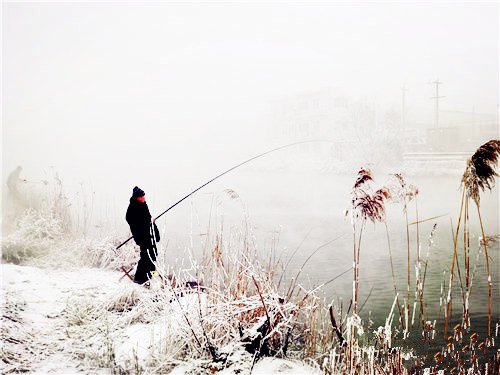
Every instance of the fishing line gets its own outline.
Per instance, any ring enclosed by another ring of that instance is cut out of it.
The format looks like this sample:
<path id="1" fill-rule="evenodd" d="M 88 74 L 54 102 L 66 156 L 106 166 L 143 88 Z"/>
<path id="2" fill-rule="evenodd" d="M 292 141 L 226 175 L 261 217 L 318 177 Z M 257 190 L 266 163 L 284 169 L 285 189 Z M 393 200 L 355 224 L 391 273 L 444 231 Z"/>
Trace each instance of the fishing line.
<path id="1" fill-rule="evenodd" d="M 154 221 L 161 217 L 169 211 L 207 185 L 219 178 L 239 167 L 252 161 L 259 158 L 282 149 L 294 146 L 301 144 L 310 143 L 318 143 L 323 142 L 330 143 L 334 143 L 333 141 L 325 140 L 308 140 L 306 141 L 301 141 L 292 143 L 269 150 L 244 161 L 223 172 L 213 178 L 197 188 L 176 202 L 161 213 L 153 219 Z M 117 251 L 120 248 L 134 237 L 130 237 L 116 248 Z"/>

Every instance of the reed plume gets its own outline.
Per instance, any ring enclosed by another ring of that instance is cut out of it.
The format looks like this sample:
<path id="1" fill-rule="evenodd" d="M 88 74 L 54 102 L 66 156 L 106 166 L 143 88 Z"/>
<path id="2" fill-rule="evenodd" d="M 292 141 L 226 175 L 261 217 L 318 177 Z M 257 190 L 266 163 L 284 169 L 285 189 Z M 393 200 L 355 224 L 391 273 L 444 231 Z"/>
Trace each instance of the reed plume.
<path id="1" fill-rule="evenodd" d="M 354 210 L 355 216 L 364 220 L 370 220 L 374 223 L 378 221 L 382 221 L 385 216 L 385 208 L 384 201 L 390 198 L 391 196 L 389 189 L 384 187 L 376 191 L 372 194 L 368 191 L 361 188 L 355 184 L 353 192 L 352 206 Z"/>
<path id="2" fill-rule="evenodd" d="M 480 201 L 479 191 L 491 190 L 494 186 L 494 181 L 498 174 L 495 170 L 500 154 L 500 140 L 490 140 L 478 148 L 472 156 L 467 162 L 467 166 L 463 175 L 462 180 L 467 196 L 475 201 L 478 206 Z"/>
<path id="3" fill-rule="evenodd" d="M 358 172 L 356 181 L 353 188 L 355 189 L 359 188 L 366 183 L 370 181 L 373 181 L 373 177 L 372 173 L 370 169 L 365 167 L 362 167 Z"/>

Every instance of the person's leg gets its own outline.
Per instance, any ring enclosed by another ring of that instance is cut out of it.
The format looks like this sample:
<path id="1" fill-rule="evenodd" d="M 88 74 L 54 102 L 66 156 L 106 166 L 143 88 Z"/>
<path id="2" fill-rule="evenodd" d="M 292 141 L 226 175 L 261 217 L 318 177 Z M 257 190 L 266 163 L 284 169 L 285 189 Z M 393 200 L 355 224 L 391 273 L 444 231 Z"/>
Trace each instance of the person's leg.
<path id="1" fill-rule="evenodd" d="M 154 263 L 156 260 L 156 250 L 152 247 L 146 250 L 145 258 L 146 256 L 145 262 L 145 266 L 147 274 L 149 280 L 152 276 L 152 272 L 156 270 L 156 267 Z"/>
<path id="2" fill-rule="evenodd" d="M 148 276 L 150 266 L 149 265 L 150 260 L 147 254 L 147 248 L 143 247 L 141 247 L 140 254 L 140 258 L 138 263 L 136 272 L 134 278 L 134 282 L 137 283 L 142 284 L 149 280 L 150 276 L 149 274 Z"/>

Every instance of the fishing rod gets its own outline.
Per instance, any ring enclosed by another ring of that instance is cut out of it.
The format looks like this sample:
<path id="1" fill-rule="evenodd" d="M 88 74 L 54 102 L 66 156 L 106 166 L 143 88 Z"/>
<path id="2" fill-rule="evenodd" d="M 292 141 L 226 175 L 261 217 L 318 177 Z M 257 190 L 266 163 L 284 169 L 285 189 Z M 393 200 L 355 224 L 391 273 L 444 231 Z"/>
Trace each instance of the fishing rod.
<path id="1" fill-rule="evenodd" d="M 162 216 L 179 204 L 192 195 L 201 189 L 217 179 L 232 171 L 237 168 L 254 160 L 276 151 L 286 148 L 301 144 L 310 143 L 314 143 L 323 142 L 332 143 L 332 141 L 324 140 L 308 140 L 306 141 L 301 141 L 292 143 L 269 150 L 244 161 L 221 173 L 202 185 L 197 188 L 169 207 L 159 215 L 152 220 L 155 221 Z M 117 250 L 130 241 L 134 237 L 132 236 L 118 246 L 116 249 Z"/>

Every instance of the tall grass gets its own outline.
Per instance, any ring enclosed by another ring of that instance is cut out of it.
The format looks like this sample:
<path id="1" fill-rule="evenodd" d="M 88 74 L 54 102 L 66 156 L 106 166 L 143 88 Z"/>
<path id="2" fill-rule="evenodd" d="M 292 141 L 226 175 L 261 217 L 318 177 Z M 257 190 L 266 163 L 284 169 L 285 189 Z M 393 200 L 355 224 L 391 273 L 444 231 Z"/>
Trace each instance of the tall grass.
<path id="1" fill-rule="evenodd" d="M 359 269 L 361 249 L 361 242 L 364 228 L 367 221 L 378 222 L 384 221 L 385 215 L 385 201 L 390 198 L 389 188 L 383 187 L 373 192 L 371 185 L 373 181 L 373 176 L 369 168 L 361 168 L 357 175 L 357 177 L 351 192 L 351 207 L 346 213 L 350 215 L 353 237 L 353 287 L 352 291 L 353 311 L 353 315 L 349 319 L 349 325 L 351 329 L 348 335 L 349 353 L 349 358 L 354 358 L 355 354 L 358 350 L 357 337 L 361 328 L 361 322 L 358 309 L 359 283 Z M 353 359 L 350 362 L 350 370 L 352 371 L 355 365 Z"/>
<path id="2" fill-rule="evenodd" d="M 326 374 L 390 374 L 433 373 L 443 369 L 453 373 L 496 373 L 500 359 L 493 347 L 492 312 L 492 289 L 487 238 L 480 215 L 479 190 L 491 188 L 495 172 L 490 163 L 496 163 L 500 147 L 497 141 L 482 146 L 469 161 L 462 183 L 463 191 L 459 221 L 453 231 L 453 251 L 449 274 L 448 297 L 444 297 L 444 323 L 429 313 L 428 305 L 436 301 L 425 301 L 426 278 L 437 227 L 435 223 L 428 235 L 427 253 L 424 259 L 421 251 L 418 203 L 418 188 L 406 182 L 402 174 L 392 175 L 397 184 L 375 188 L 373 173 L 366 167 L 359 171 L 351 191 L 350 206 L 346 213 L 351 220 L 352 238 L 352 297 L 350 302 L 332 301 L 321 294 L 324 287 L 344 274 L 332 275 L 332 279 L 313 286 L 302 279 L 304 266 L 321 249 L 330 245 L 337 237 L 314 249 L 309 249 L 309 256 L 296 273 L 286 272 L 290 262 L 280 260 L 278 238 L 272 240 L 264 254 L 258 251 L 246 207 L 234 190 L 226 190 L 222 197 L 241 203 L 243 222 L 239 228 L 226 228 L 223 215 L 210 213 L 204 242 L 199 244 L 203 254 L 201 258 L 194 256 L 195 242 L 190 238 L 182 264 L 168 264 L 163 246 L 157 260 L 157 272 L 147 289 L 131 284 L 105 299 L 72 299 L 64 312 L 65 352 L 80 360 L 89 368 L 109 368 L 115 373 L 152 373 L 165 372 L 182 363 L 191 363 L 194 373 L 213 373 L 226 369 L 249 373 L 259 359 L 269 356 L 304 361 Z M 370 318 L 363 320 L 362 309 L 366 302 L 360 301 L 360 266 L 363 252 L 378 244 L 363 241 L 366 225 L 384 223 L 389 250 L 394 301 L 387 309 L 386 321 L 379 327 L 371 327 Z M 474 279 L 482 277 L 471 257 L 470 205 L 472 201 L 476 206 L 481 228 L 488 286 L 488 334 L 484 339 L 472 330 L 470 298 Z M 124 246 L 120 254 L 114 253 L 115 239 L 87 239 L 71 244 L 83 264 L 115 269 L 124 264 L 133 265 L 138 256 L 134 244 Z M 51 245 L 66 233 L 57 216 L 34 210 L 22 216 L 10 241 L 13 246 L 25 246 L 24 237 Z M 400 228 L 407 242 L 401 250 L 406 256 L 405 282 L 398 286 L 392 256 L 393 252 L 386 215 L 386 204 L 390 201 L 400 201 L 404 216 L 404 227 Z M 464 256 L 462 294 L 462 323 L 449 330 L 452 304 L 451 288 L 458 261 L 459 234 L 463 236 Z M 436 331 L 445 331 L 445 344 L 431 356 L 409 349 L 408 337 L 437 345 Z M 146 351 L 126 345 L 126 335 L 132 329 L 153 329 Z M 411 260 L 412 246 L 416 246 L 413 266 Z M 410 235 L 413 224 L 416 230 L 415 241 Z M 399 290 L 405 290 L 401 307 Z M 411 222 L 412 209 L 414 203 L 415 221 Z M 399 322 L 393 320 L 399 312 Z M 412 302 L 412 278 L 414 289 Z"/>
<path id="3" fill-rule="evenodd" d="M 406 249 L 407 255 L 407 276 L 406 291 L 407 289 L 406 301 L 404 313 L 404 322 L 403 327 L 405 340 L 408 336 L 410 331 L 410 326 L 413 325 L 413 318 L 409 318 L 413 315 L 411 312 L 411 260 L 410 235 L 410 225 L 408 215 L 408 206 L 411 201 L 415 199 L 415 203 L 418 194 L 418 188 L 412 184 L 408 184 L 402 173 L 395 173 L 393 176 L 396 182 L 391 188 L 393 200 L 401 203 L 403 207 L 403 212 L 405 220 Z M 418 206 L 415 204 L 416 220 L 417 229 L 416 238 L 417 267 L 416 272 L 418 272 L 418 265 L 420 261 L 420 247 L 418 225 Z M 420 281 L 416 278 L 415 286 L 417 286 Z M 415 302 L 417 299 L 417 294 L 415 297 Z M 416 287 L 416 294 L 418 288 Z"/>
<path id="4" fill-rule="evenodd" d="M 463 220 L 464 251 L 465 283 L 465 291 L 462 284 L 462 280 L 459 273 L 460 284 L 462 289 L 463 301 L 463 318 L 462 325 L 465 330 L 469 328 L 469 306 L 471 288 L 470 271 L 470 237 L 469 214 L 469 202 L 471 201 L 475 204 L 481 230 L 482 242 L 484 249 L 486 267 L 488 291 L 488 345 L 493 345 L 493 341 L 491 328 L 492 308 L 492 285 L 490 267 L 490 258 L 488 254 L 487 236 L 486 236 L 480 209 L 480 191 L 491 190 L 494 185 L 494 179 L 498 175 L 495 170 L 496 165 L 500 156 L 500 140 L 492 140 L 479 147 L 467 162 L 461 183 L 462 193 L 459 216 L 455 233 L 452 264 L 451 268 L 448 298 L 446 310 L 446 318 L 444 330 L 444 336 L 447 337 L 449 319 L 451 312 L 451 294 L 455 263 L 458 267 L 457 249 L 458 245 L 458 237 L 461 225 Z"/>
<path id="5" fill-rule="evenodd" d="M 52 171 L 44 181 L 34 181 L 22 179 L 14 174 L 9 180 L 7 188 L 3 195 L 4 203 L 2 215 L 3 223 L 2 252 L 2 261 L 10 263 L 54 267 L 82 266 L 119 268 L 123 265 L 131 265 L 137 257 L 137 249 L 130 247 L 123 249 L 119 255 L 112 251 L 119 239 L 113 231 L 96 236 L 88 235 L 91 227 L 95 226 L 93 215 L 93 194 L 88 194 L 84 184 L 81 184 L 81 191 L 77 192 L 72 200 L 68 196 L 63 181 L 56 171 Z"/>

